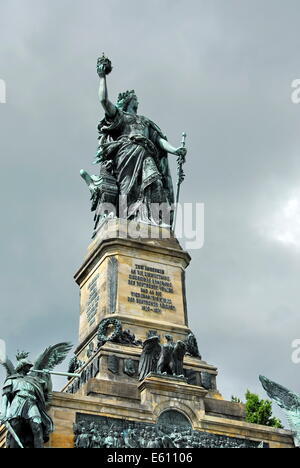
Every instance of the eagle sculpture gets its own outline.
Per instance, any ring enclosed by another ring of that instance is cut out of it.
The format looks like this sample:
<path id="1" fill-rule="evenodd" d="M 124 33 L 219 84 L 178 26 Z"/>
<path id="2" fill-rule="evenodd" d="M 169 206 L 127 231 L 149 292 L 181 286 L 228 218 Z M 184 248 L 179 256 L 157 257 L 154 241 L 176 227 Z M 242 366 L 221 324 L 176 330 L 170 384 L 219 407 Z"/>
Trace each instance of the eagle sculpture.
<path id="1" fill-rule="evenodd" d="M 183 362 L 186 351 L 187 350 L 186 345 L 183 341 L 178 341 L 175 343 L 171 335 L 166 335 L 165 337 L 167 341 L 163 346 L 159 343 L 160 339 L 158 336 L 152 336 L 145 341 L 143 345 L 143 351 L 140 359 L 139 368 L 139 381 L 144 380 L 151 372 L 166 375 L 171 375 L 179 377 L 184 377 Z"/>

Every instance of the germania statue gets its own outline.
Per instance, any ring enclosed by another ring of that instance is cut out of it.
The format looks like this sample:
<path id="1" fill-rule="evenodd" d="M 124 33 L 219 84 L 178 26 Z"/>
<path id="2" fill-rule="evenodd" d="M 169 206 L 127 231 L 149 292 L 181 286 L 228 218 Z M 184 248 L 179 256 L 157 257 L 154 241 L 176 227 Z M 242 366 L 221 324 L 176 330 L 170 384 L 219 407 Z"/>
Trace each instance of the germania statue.
<path id="1" fill-rule="evenodd" d="M 17 358 L 18 363 L 16 368 L 7 357 L 0 363 L 6 368 L 7 376 L 3 387 L 0 417 L 0 423 L 6 426 L 8 433 L 6 445 L 7 448 L 43 448 L 45 443 L 49 440 L 50 433 L 53 432 L 53 423 L 47 412 L 49 406 L 51 401 L 52 391 L 51 372 L 55 366 L 63 362 L 65 358 L 72 346 L 68 343 L 61 343 L 47 348 L 38 358 L 33 365 L 28 358 L 29 353 L 18 353 Z M 60 375 L 67 375 L 62 373 L 54 373 Z"/>
<path id="2" fill-rule="evenodd" d="M 95 211 L 95 230 L 103 217 L 112 215 L 127 219 L 158 225 L 172 226 L 174 206 L 174 194 L 172 180 L 168 163 L 168 153 L 176 155 L 178 159 L 178 165 L 181 169 L 186 156 L 185 139 L 179 148 L 172 147 L 158 126 L 149 119 L 137 114 L 138 108 L 138 98 L 133 90 L 120 93 L 116 104 L 111 103 L 108 96 L 106 76 L 112 71 L 111 61 L 103 55 L 97 62 L 97 71 L 100 78 L 99 98 L 106 115 L 98 126 L 99 134 L 99 145 L 95 163 L 100 165 L 100 176 L 89 175 L 86 171 L 81 170 L 81 175 L 88 185 L 92 196 L 92 211 Z M 114 212 L 110 206 L 117 206 Z M 157 206 L 161 205 L 158 211 Z"/>

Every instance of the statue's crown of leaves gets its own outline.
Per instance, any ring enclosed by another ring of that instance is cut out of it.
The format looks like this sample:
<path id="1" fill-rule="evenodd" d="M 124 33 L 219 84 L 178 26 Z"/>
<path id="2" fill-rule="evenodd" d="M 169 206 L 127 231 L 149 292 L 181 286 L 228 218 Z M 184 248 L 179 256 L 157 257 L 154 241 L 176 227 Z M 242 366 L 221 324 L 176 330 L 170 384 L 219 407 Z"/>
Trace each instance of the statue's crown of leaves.
<path id="1" fill-rule="evenodd" d="M 18 351 L 16 355 L 17 362 L 18 361 L 20 361 L 24 359 L 27 359 L 30 353 L 28 352 L 22 351 Z"/>
<path id="2" fill-rule="evenodd" d="M 119 93 L 118 98 L 118 103 L 123 103 L 134 97 L 136 97 L 136 94 L 134 90 L 129 90 L 122 93 Z"/>

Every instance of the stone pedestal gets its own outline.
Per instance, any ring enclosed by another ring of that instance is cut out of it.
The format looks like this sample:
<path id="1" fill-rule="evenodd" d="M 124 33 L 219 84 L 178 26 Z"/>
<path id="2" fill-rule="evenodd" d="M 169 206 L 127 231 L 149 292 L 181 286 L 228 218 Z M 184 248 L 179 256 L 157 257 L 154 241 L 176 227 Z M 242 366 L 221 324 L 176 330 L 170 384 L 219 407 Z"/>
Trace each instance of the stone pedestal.
<path id="1" fill-rule="evenodd" d="M 129 346 L 108 342 L 95 352 L 87 361 L 81 369 L 81 377 L 80 381 L 72 378 L 64 389 L 66 392 L 82 396 L 88 395 L 93 396 L 110 396 L 113 398 L 123 399 L 136 400 L 140 405 L 141 397 L 139 392 L 138 367 L 140 356 L 142 351 L 142 347 Z M 216 399 L 222 398 L 216 387 L 217 368 L 198 358 L 187 356 L 184 362 L 184 367 L 187 378 L 184 381 L 184 388 L 190 388 L 194 387 L 203 391 L 211 398 Z M 168 377 L 169 381 L 173 383 L 174 388 L 181 384 L 182 391 L 182 381 Z M 210 376 L 209 380 L 210 386 L 206 389 L 202 388 L 202 383 L 205 379 L 205 376 Z M 183 399 L 186 392 L 182 392 Z M 160 383 L 164 378 L 160 377 Z"/>
<path id="2" fill-rule="evenodd" d="M 149 408 L 148 401 L 145 405 L 138 401 L 134 402 L 128 398 L 121 403 L 118 396 L 110 397 L 99 394 L 97 390 L 89 396 L 70 395 L 66 393 L 54 393 L 50 416 L 54 419 L 55 429 L 46 447 L 55 448 L 73 448 L 75 440 L 74 435 L 74 424 L 79 421 L 94 422 L 100 426 L 124 429 L 124 423 L 129 427 L 145 429 L 161 422 L 171 413 L 172 417 L 176 414 L 180 416 L 175 422 L 180 429 L 181 416 L 189 422 L 194 430 L 198 431 L 206 441 L 215 441 L 220 437 L 222 441 L 235 441 L 242 446 L 249 446 L 256 448 L 262 441 L 270 448 L 294 448 L 292 435 L 290 431 L 247 423 L 228 416 L 212 416 L 202 409 L 203 394 L 200 398 L 200 402 L 196 407 L 196 411 L 191 411 L 183 399 L 178 399 L 178 393 L 173 401 L 173 390 L 162 382 L 162 386 L 171 397 L 169 406 L 165 403 L 153 410 Z M 152 389 L 142 383 L 143 390 L 152 394 L 157 391 L 158 383 L 150 383 Z M 224 407 L 231 404 L 233 412 L 237 413 L 239 405 L 224 401 Z M 90 388 L 94 388 L 94 382 L 90 382 Z M 189 395 L 192 399 L 196 396 L 196 391 L 194 395 Z"/>
<path id="3" fill-rule="evenodd" d="M 141 403 L 151 411 L 156 421 L 164 411 L 174 410 L 186 415 L 192 423 L 194 428 L 198 428 L 199 421 L 205 417 L 205 409 L 204 398 L 209 392 L 202 387 L 188 384 L 184 379 L 181 380 L 173 377 L 154 374 L 150 374 L 146 379 L 139 384 L 139 388 Z"/>
<path id="4" fill-rule="evenodd" d="M 88 249 L 84 262 L 74 277 L 80 289 L 80 310 L 79 343 L 76 354 L 80 379 L 71 379 L 61 393 L 55 393 L 50 413 L 55 425 L 48 447 L 72 448 L 79 443 L 81 431 L 87 431 L 91 436 L 96 426 L 98 433 L 112 430 L 120 435 L 125 434 L 158 434 L 175 432 L 172 436 L 176 441 L 177 431 L 192 442 L 194 436 L 199 443 L 214 447 L 221 447 L 225 444 L 231 447 L 257 447 L 262 440 L 271 447 L 293 447 L 291 432 L 245 423 L 245 410 L 243 405 L 224 401 L 217 388 L 217 368 L 198 357 L 186 355 L 184 361 L 184 378 L 150 373 L 143 381 L 139 381 L 138 366 L 142 350 L 142 342 L 153 334 L 160 337 L 163 345 L 165 333 L 173 335 L 175 341 L 181 340 L 185 341 L 190 333 L 185 288 L 185 272 L 191 257 L 181 247 L 169 230 L 115 219 L 108 219 L 101 227 Z M 0 433 L 0 446 L 3 442 L 4 428 Z"/>
<path id="5" fill-rule="evenodd" d="M 80 345 L 78 349 L 79 359 L 83 357 L 86 348 L 94 338 L 98 327 L 101 321 L 106 318 L 120 319 L 124 329 L 128 328 L 140 340 L 144 341 L 150 331 L 155 331 L 163 338 L 166 333 L 174 334 L 174 339 L 185 339 L 189 333 L 185 287 L 185 270 L 190 263 L 190 255 L 182 249 L 178 242 L 170 233 L 169 229 L 160 228 L 138 223 L 130 223 L 124 220 L 111 219 L 104 224 L 89 247 L 87 255 L 82 266 L 76 274 L 75 279 L 80 288 L 80 328 L 79 333 Z"/>

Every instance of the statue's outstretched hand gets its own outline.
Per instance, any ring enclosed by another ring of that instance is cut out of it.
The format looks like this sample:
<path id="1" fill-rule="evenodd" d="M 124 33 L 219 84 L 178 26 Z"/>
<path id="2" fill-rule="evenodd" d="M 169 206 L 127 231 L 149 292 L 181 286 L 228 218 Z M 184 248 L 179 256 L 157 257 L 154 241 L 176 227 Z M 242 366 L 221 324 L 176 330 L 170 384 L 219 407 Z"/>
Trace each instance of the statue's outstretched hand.
<path id="1" fill-rule="evenodd" d="M 105 70 L 106 68 L 105 64 L 102 63 L 98 63 L 97 66 L 97 72 L 100 78 L 105 76 L 106 74 Z"/>

